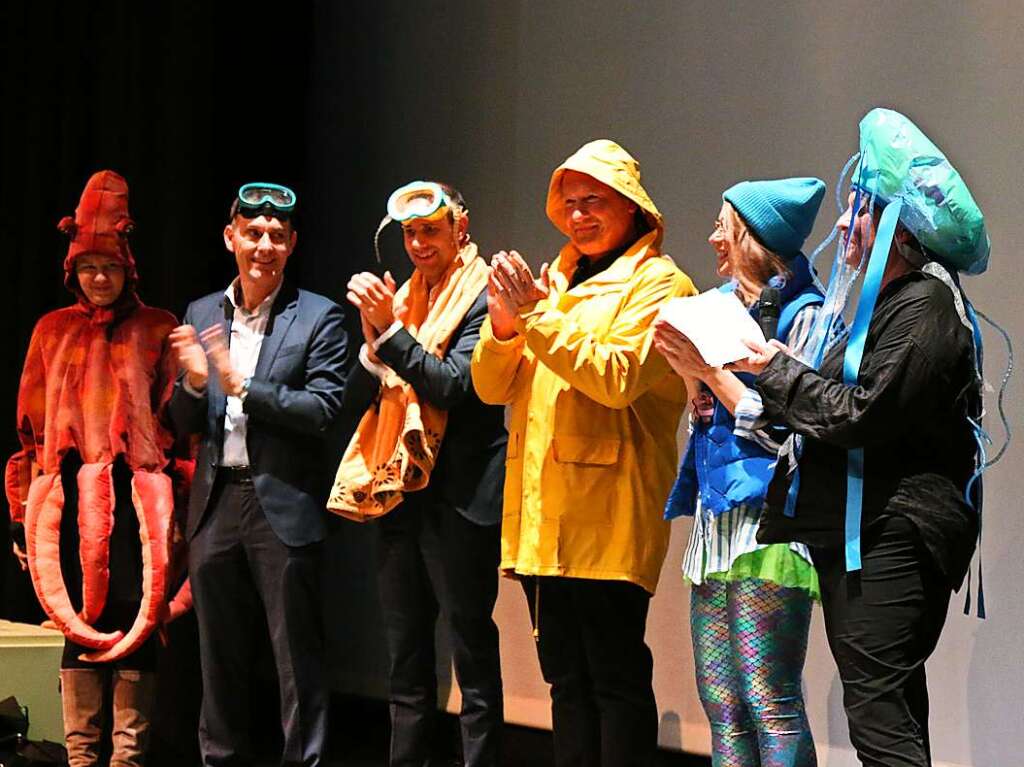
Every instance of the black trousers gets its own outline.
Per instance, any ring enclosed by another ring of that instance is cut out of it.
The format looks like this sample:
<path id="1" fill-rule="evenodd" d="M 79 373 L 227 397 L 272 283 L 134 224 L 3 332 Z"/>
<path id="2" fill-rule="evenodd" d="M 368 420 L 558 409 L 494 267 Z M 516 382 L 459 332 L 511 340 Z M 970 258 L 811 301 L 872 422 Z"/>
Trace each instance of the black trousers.
<path id="1" fill-rule="evenodd" d="M 377 574 L 388 646 L 391 725 L 390 766 L 425 765 L 430 758 L 431 727 L 437 708 L 437 684 L 435 660 L 434 630 L 439 608 L 450 630 L 455 673 L 463 697 L 460 721 L 464 765 L 471 767 L 498 765 L 499 739 L 503 721 L 503 703 L 497 626 L 491 618 L 497 595 L 500 525 L 479 526 L 443 504 L 420 500 L 414 496 L 377 522 L 379 541 Z"/>
<path id="2" fill-rule="evenodd" d="M 203 688 L 199 735 L 204 766 L 252 765 L 250 705 L 254 704 L 250 683 L 255 645 L 252 634 L 262 629 L 264 615 L 269 631 L 279 685 L 283 743 L 282 765 L 312 767 L 321 763 L 327 724 L 327 699 L 320 589 L 320 543 L 301 547 L 287 547 L 272 530 L 258 501 L 251 479 L 229 480 L 221 470 L 212 495 L 210 513 L 190 543 L 189 568 L 195 609 L 198 619 Z"/>
<path id="3" fill-rule="evenodd" d="M 657 751 L 658 717 L 652 683 L 653 659 L 644 637 L 650 596 L 642 587 L 627 582 L 551 577 L 529 577 L 522 580 L 538 641 L 538 653 L 543 676 L 551 688 L 555 764 L 559 767 L 651 767 Z"/>
<path id="4" fill-rule="evenodd" d="M 945 621 L 952 589 L 923 546 L 914 525 L 904 517 L 892 516 L 876 520 L 862 534 L 862 571 L 847 574 L 842 548 L 813 548 L 812 554 L 820 581 L 826 633 L 842 681 L 851 741 L 865 767 L 927 767 L 931 765 L 928 732 L 928 696 L 924 663 L 934 649 Z"/>

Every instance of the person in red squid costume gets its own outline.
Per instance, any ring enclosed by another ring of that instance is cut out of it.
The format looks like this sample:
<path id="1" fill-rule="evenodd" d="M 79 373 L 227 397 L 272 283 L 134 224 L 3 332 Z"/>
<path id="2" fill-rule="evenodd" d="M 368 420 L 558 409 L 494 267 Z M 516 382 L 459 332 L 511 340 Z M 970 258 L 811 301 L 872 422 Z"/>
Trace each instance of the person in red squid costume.
<path id="1" fill-rule="evenodd" d="M 89 178 L 74 218 L 66 217 L 57 225 L 71 240 L 64 266 L 66 287 L 78 298 L 76 304 L 43 315 L 33 331 L 20 383 L 17 414 L 21 450 L 7 462 L 5 484 L 11 512 L 15 554 L 28 570 L 41 605 L 66 638 L 60 673 L 69 767 L 98 764 L 108 714 L 112 714 L 112 765 L 143 765 L 155 688 L 156 638 L 153 631 L 191 604 L 187 585 L 170 601 L 175 495 L 172 474 L 187 479 L 189 465 L 171 460 L 174 439 L 161 420 L 175 380 L 176 364 L 167 336 L 177 323 L 172 313 L 143 305 L 136 293 L 138 275 L 127 237 L 134 224 L 128 214 L 128 186 L 119 174 L 103 170 Z"/>

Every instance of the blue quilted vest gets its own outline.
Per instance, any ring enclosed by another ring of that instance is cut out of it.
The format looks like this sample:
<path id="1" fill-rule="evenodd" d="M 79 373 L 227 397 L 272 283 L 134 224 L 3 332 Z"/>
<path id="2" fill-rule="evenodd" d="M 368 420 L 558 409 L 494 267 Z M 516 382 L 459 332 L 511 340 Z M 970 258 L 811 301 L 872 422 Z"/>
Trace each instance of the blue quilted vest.
<path id="1" fill-rule="evenodd" d="M 744 504 L 762 504 L 773 471 L 777 456 L 750 440 L 734 435 L 735 417 L 714 397 L 714 410 L 709 424 L 703 424 L 700 418 L 694 420 L 693 430 L 681 464 L 678 477 L 667 500 L 664 517 L 668 519 L 695 513 L 698 491 L 703 507 L 716 515 Z M 813 283 L 805 257 L 798 256 L 789 264 L 795 273 L 781 291 L 782 307 L 777 334 L 782 339 L 786 338 L 798 313 L 806 306 L 822 302 L 823 295 Z M 754 377 L 748 374 L 736 374 L 745 385 L 750 388 Z M 719 288 L 725 292 L 734 289 L 731 283 Z M 757 319 L 758 308 L 756 302 L 750 313 Z"/>

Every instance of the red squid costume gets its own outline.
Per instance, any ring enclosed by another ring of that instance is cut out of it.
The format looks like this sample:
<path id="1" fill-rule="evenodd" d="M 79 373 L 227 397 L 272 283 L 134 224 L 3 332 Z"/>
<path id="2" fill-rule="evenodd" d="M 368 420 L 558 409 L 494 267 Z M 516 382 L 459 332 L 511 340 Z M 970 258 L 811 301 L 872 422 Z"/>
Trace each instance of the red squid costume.
<path id="1" fill-rule="evenodd" d="M 137 272 L 127 237 L 133 225 L 127 208 L 128 186 L 123 178 L 110 170 L 93 174 L 86 186 L 74 218 L 66 217 L 57 226 L 72 239 L 64 265 L 66 287 L 77 296 L 77 304 L 43 315 L 33 331 L 21 379 L 17 409 L 18 431 L 22 449 L 7 462 L 5 484 L 13 523 L 23 524 L 32 582 L 43 609 L 69 640 L 91 650 L 80 657 L 95 664 L 121 659 L 138 649 L 160 623 L 186 610 L 191 601 L 187 585 L 169 602 L 169 586 L 175 493 L 171 473 L 187 478 L 189 465 L 170 461 L 173 437 L 160 420 L 172 390 L 177 365 L 166 338 L 177 322 L 171 313 L 143 305 L 136 294 Z M 138 519 L 142 566 L 141 601 L 133 623 L 124 630 L 100 631 L 93 625 L 104 609 L 111 581 L 110 544 L 115 508 L 115 461 L 130 470 L 131 501 Z M 83 461 L 77 477 L 79 555 L 82 573 L 82 608 L 77 613 L 70 600 L 61 567 L 61 521 L 66 494 L 60 464 L 72 450 Z M 87 300 L 74 269 L 76 260 L 87 253 L 113 257 L 121 262 L 125 276 L 123 290 L 112 304 L 103 308 Z"/>

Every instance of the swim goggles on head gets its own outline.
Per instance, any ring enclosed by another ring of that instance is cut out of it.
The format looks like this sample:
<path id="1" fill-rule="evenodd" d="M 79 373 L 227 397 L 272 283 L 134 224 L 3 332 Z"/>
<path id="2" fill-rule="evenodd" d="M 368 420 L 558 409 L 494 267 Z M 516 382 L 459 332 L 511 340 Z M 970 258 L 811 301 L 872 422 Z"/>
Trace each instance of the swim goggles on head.
<path id="1" fill-rule="evenodd" d="M 428 220 L 438 220 L 447 214 L 452 206 L 451 200 L 439 183 L 426 181 L 413 181 L 395 190 L 390 196 L 387 203 L 387 214 L 380 223 L 374 236 L 374 251 L 378 263 L 382 263 L 379 251 L 379 236 L 383 229 L 393 221 L 404 222 L 414 218 L 420 218 Z"/>
<path id="2" fill-rule="evenodd" d="M 296 203 L 296 194 L 290 189 L 279 184 L 254 182 L 245 184 L 239 188 L 237 198 L 239 212 L 244 215 L 270 214 L 279 218 L 288 218 L 294 210 Z"/>
<path id="3" fill-rule="evenodd" d="M 430 219 L 439 218 L 446 213 L 450 202 L 448 196 L 440 185 L 434 182 L 414 181 L 399 188 L 390 195 L 387 205 L 388 216 L 393 220 L 401 222 L 413 218 L 423 218 Z"/>

